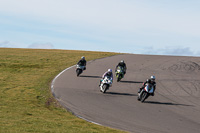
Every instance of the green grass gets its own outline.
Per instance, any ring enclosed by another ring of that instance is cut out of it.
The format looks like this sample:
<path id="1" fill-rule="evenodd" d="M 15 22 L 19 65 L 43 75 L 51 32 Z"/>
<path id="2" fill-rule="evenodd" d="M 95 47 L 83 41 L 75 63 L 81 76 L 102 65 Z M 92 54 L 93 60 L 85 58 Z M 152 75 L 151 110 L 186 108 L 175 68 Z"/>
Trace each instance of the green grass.
<path id="1" fill-rule="evenodd" d="M 115 55 L 117 53 L 97 52 L 79 51 L 57 50 L 47 50 L 25 49 L 14 49 L 0 48 L 0 133 L 18 133 L 31 132 L 54 133 L 67 132 L 71 133 L 86 132 L 84 133 L 93 132 L 93 133 L 100 132 L 121 132 L 121 131 L 105 127 L 100 126 L 90 123 L 78 118 L 70 113 L 60 106 L 57 102 L 53 97 L 50 90 L 50 84 L 53 78 L 60 72 L 66 68 L 73 65 L 77 63 L 81 56 L 86 56 L 87 61 L 99 58 Z"/>

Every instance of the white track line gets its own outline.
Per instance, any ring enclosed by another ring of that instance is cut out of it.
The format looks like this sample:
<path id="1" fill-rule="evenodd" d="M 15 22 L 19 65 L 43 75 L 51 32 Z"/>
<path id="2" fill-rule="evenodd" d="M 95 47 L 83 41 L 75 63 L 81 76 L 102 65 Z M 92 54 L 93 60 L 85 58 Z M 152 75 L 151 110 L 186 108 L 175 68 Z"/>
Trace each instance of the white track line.
<path id="1" fill-rule="evenodd" d="M 51 86 L 51 90 L 53 95 L 55 99 L 57 99 L 57 101 L 62 101 L 58 99 L 55 97 L 54 88 L 54 84 L 56 79 L 62 74 L 66 71 L 76 66 L 77 65 L 73 65 L 73 66 L 67 68 L 58 74 L 52 81 Z M 69 109 L 65 108 L 77 117 L 81 119 L 85 120 L 89 122 L 97 125 L 101 125 L 102 127 L 102 125 L 93 121 L 87 119 L 81 116 L 77 115 Z"/>
<path id="2" fill-rule="evenodd" d="M 51 91 L 54 92 L 54 84 L 56 79 L 62 74 L 66 71 L 70 69 L 75 66 L 77 65 L 73 65 L 73 66 L 67 68 L 61 72 L 52 80 L 51 87 Z"/>

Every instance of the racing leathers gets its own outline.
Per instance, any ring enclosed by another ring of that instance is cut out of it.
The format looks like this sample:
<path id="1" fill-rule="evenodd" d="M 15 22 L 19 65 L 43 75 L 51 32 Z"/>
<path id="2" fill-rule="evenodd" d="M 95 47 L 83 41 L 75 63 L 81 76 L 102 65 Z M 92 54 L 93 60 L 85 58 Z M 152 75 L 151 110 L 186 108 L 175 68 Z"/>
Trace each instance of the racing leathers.
<path id="1" fill-rule="evenodd" d="M 107 71 L 103 74 L 102 79 L 103 79 L 107 76 L 111 77 L 111 80 L 113 80 L 113 76 L 112 72 Z"/>
<path id="2" fill-rule="evenodd" d="M 119 62 L 115 69 L 115 73 L 117 70 L 118 66 L 122 67 L 124 71 L 124 74 L 126 74 L 126 70 L 127 68 L 125 63 L 123 62 Z"/>
<path id="3" fill-rule="evenodd" d="M 103 75 L 101 80 L 100 81 L 99 87 L 101 84 L 101 83 L 106 76 L 111 77 L 111 80 L 113 80 L 113 73 L 110 71 L 106 71 Z"/>
<path id="4" fill-rule="evenodd" d="M 86 70 L 86 60 L 84 59 L 82 59 L 78 61 L 80 62 L 76 63 L 81 66 L 84 66 L 84 70 Z"/>
<path id="5" fill-rule="evenodd" d="M 149 79 L 147 79 L 146 82 L 144 82 L 142 87 L 140 89 L 139 87 L 138 93 L 140 93 L 142 89 L 144 89 L 147 83 L 148 84 L 149 84 L 153 86 L 154 88 L 154 92 L 153 90 L 152 96 L 154 96 L 154 93 L 156 89 L 156 84 L 155 80 Z"/>

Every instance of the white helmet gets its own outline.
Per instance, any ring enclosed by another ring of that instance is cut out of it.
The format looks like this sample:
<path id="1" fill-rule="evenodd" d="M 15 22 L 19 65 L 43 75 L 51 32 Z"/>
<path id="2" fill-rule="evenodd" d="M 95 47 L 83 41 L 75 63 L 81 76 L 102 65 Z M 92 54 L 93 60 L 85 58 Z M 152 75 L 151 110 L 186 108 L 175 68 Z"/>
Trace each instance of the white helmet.
<path id="1" fill-rule="evenodd" d="M 154 80 L 155 80 L 155 76 L 151 76 L 151 79 Z"/>
<path id="2" fill-rule="evenodd" d="M 108 72 L 112 72 L 112 69 L 108 69 Z"/>
<path id="3" fill-rule="evenodd" d="M 124 63 L 124 60 L 119 61 L 122 63 Z"/>
<path id="4" fill-rule="evenodd" d="M 80 58 L 84 60 L 86 58 L 83 56 Z"/>

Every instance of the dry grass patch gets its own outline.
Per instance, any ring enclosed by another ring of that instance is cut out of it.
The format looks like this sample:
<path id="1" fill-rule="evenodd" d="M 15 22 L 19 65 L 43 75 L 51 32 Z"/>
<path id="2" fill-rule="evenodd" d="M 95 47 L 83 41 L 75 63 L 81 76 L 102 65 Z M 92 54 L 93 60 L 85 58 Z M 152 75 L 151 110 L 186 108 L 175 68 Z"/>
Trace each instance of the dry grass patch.
<path id="1" fill-rule="evenodd" d="M 58 105 L 55 100 L 52 96 L 49 87 L 51 81 L 58 73 L 64 69 L 77 63 L 81 56 L 85 55 L 87 60 L 91 60 L 104 57 L 115 55 L 116 53 L 97 52 L 79 51 L 57 50 L 47 50 L 25 49 L 14 49 L 0 48 L 0 115 L 0 132 L 4 133 L 9 132 L 13 133 L 18 132 L 22 133 L 25 132 L 46 132 L 50 133 L 67 132 L 71 133 L 80 132 L 122 132 L 117 130 L 116 130 L 92 124 L 78 118 L 74 116 Z"/>

